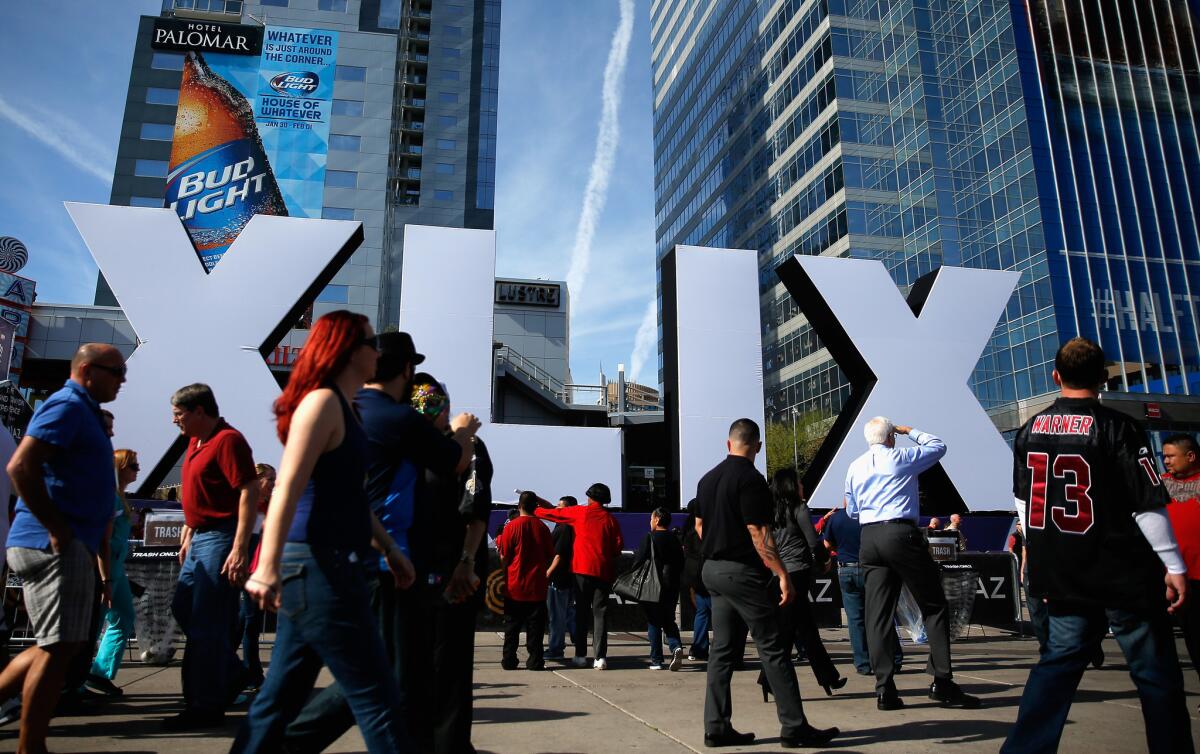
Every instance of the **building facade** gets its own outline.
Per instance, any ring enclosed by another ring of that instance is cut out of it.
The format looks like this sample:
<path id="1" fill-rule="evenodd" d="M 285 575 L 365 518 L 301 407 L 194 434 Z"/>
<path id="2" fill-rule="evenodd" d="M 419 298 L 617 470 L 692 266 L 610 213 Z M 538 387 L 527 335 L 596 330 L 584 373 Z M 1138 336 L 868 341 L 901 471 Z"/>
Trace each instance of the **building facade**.
<path id="1" fill-rule="evenodd" d="M 881 260 L 902 290 L 941 265 L 1017 270 L 1021 280 L 972 377 L 972 387 L 1001 430 L 1013 429 L 1054 390 L 1050 375 L 1059 342 L 1078 333 L 1098 338 L 1112 359 L 1109 388 L 1172 394 L 1196 391 L 1193 375 L 1200 369 L 1190 279 L 1200 258 L 1196 249 L 1196 41 L 1193 10 L 1185 0 L 1154 0 L 1136 13 L 1119 0 L 984 0 L 968 3 L 933 0 L 725 0 L 709 3 L 657 0 L 651 8 L 658 257 L 677 244 L 755 249 L 759 258 L 767 417 L 785 419 L 790 409 L 834 416 L 849 397 L 850 387 L 773 272 L 784 257 L 799 253 Z"/>
<path id="2" fill-rule="evenodd" d="M 418 224 L 491 229 L 493 221 L 500 0 L 259 0 L 163 0 L 163 17 L 326 30 L 337 32 L 336 66 L 321 218 L 362 221 L 366 240 L 315 301 L 313 316 L 345 308 L 368 316 L 379 331 L 398 323 L 404 224 Z M 110 204 L 163 207 L 184 55 L 151 47 L 155 17 L 140 18 Z M 307 335 L 303 329 L 292 330 L 272 357 L 272 366 L 287 368 Z M 102 276 L 97 285 L 96 305 L 117 305 Z"/>

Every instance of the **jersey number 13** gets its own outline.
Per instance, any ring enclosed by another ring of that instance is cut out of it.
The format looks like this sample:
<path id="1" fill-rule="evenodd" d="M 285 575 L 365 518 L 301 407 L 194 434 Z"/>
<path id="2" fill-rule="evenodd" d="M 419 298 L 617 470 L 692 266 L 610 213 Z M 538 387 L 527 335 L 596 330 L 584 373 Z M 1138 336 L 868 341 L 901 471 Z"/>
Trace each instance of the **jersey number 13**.
<path id="1" fill-rule="evenodd" d="M 1025 466 L 1032 472 L 1032 480 L 1028 513 L 1029 528 L 1044 529 L 1046 524 L 1047 506 L 1047 488 L 1051 471 L 1055 478 L 1067 481 L 1062 494 L 1066 501 L 1073 504 L 1074 512 L 1066 505 L 1056 503 L 1050 506 L 1049 514 L 1055 526 L 1064 533 L 1079 535 L 1085 534 L 1093 524 L 1093 501 L 1089 494 L 1091 482 L 1091 469 L 1086 459 L 1077 454 L 1056 455 L 1051 465 L 1049 454 L 1040 452 L 1028 452 Z"/>

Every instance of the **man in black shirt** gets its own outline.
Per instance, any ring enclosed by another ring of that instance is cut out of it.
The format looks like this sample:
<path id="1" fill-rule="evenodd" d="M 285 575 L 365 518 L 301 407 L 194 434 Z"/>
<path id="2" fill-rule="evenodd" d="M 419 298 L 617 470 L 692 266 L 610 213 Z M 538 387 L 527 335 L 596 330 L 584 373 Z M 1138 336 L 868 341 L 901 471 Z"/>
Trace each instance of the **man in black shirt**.
<path id="1" fill-rule="evenodd" d="M 706 747 L 747 745 L 754 740 L 754 733 L 740 733 L 731 726 L 732 709 L 730 683 L 735 664 L 740 658 L 739 625 L 749 626 L 776 702 L 781 727 L 781 745 L 785 748 L 826 744 L 838 734 L 838 728 L 816 729 L 805 720 L 789 646 L 785 646 L 780 634 L 779 608 L 808 595 L 794 595 L 771 533 L 774 516 L 773 497 L 765 479 L 752 463 L 762 446 L 759 426 L 745 417 L 731 424 L 727 445 L 729 456 L 698 481 L 695 529 L 701 538 L 701 552 L 705 559 L 701 576 L 711 595 L 714 635 L 709 655 L 704 721 Z"/>
<path id="2" fill-rule="evenodd" d="M 1062 396 L 1020 429 L 1014 443 L 1014 494 L 1027 539 L 1030 600 L 1044 599 L 1049 615 L 1049 639 L 1024 688 L 1017 720 L 1001 752 L 1056 751 L 1078 682 L 1109 626 L 1124 652 L 1141 701 L 1149 752 L 1194 752 L 1180 668 L 1169 614 L 1182 606 L 1186 590 L 1186 571 L 1165 510 L 1167 499 L 1142 428 L 1129 417 L 1102 405 L 1096 398 L 1106 376 L 1104 352 L 1091 340 L 1076 337 L 1062 346 L 1056 355 L 1054 377 Z"/>
<path id="3" fill-rule="evenodd" d="M 552 533 L 555 551 L 555 556 L 547 570 L 549 581 L 547 600 L 549 620 L 549 644 L 544 657 L 548 659 L 564 659 L 566 633 L 570 631 L 574 645 L 575 623 L 575 582 L 571 567 L 574 538 L 574 529 L 570 524 L 558 523 Z M 558 507 L 573 507 L 578 504 L 574 496 L 565 496 L 559 499 Z"/>

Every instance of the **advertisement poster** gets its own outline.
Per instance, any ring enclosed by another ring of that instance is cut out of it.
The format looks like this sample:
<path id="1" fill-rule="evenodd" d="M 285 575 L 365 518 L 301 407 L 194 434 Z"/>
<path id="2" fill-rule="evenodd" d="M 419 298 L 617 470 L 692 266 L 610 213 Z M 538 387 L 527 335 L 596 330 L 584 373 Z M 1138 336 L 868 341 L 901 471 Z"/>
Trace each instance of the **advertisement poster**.
<path id="1" fill-rule="evenodd" d="M 210 272 L 254 214 L 317 218 L 321 215 L 338 37 L 335 31 L 269 26 L 265 29 L 259 55 L 235 54 L 194 49 L 186 52 L 167 181 L 166 204 L 178 213 L 206 269 Z"/>

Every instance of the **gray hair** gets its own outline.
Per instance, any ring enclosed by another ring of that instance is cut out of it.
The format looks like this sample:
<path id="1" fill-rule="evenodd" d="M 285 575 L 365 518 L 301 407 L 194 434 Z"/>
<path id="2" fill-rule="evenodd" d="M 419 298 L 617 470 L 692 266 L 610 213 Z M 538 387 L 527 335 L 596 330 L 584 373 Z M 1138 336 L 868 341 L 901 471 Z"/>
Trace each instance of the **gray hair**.
<path id="1" fill-rule="evenodd" d="M 894 424 L 886 417 L 878 416 L 869 420 L 864 428 L 864 437 L 869 445 L 880 444 L 886 444 L 889 438 L 893 436 L 895 428 Z"/>

